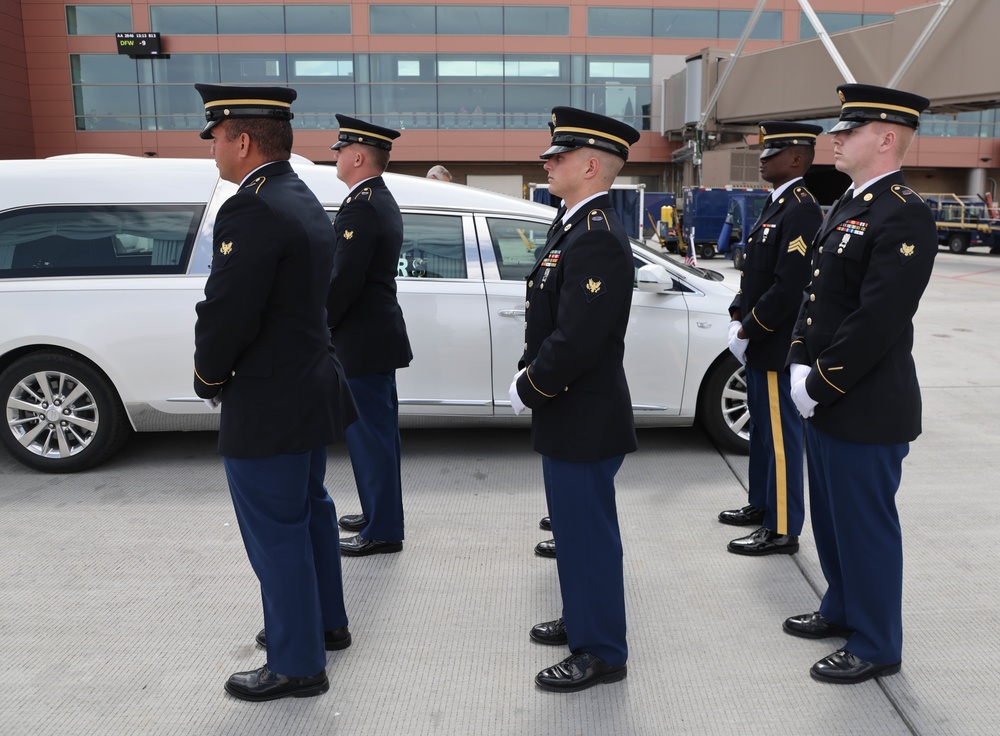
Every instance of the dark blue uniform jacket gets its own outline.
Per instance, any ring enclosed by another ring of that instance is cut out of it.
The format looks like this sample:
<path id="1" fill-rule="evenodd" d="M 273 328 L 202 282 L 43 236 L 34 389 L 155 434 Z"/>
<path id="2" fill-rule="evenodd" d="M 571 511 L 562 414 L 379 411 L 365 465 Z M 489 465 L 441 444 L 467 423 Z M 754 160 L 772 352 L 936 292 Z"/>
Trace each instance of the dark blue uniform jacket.
<path id="1" fill-rule="evenodd" d="M 539 453 L 558 460 L 573 462 L 594 462 L 634 451 L 637 446 L 631 402 L 623 365 L 624 347 L 634 280 L 634 262 L 627 235 L 605 194 L 585 204 L 564 227 L 554 229 L 527 280 L 525 349 L 518 366 L 528 368 L 518 381 L 518 393 L 525 405 L 532 409 L 532 447 Z"/>
<path id="2" fill-rule="evenodd" d="M 303 451 L 323 446 L 343 437 L 343 429 L 356 418 L 356 409 L 341 367 L 330 342 L 325 309 L 333 263 L 334 233 L 327 214 L 315 196 L 297 176 L 287 161 L 267 164 L 220 208 L 214 231 L 212 268 L 205 287 L 205 299 L 196 306 L 198 318 L 195 329 L 195 391 L 202 399 L 222 395 L 222 414 L 218 452 L 232 458 L 255 458 Z"/>
<path id="3" fill-rule="evenodd" d="M 861 194 L 830 213 L 816 237 L 812 263 L 812 277 L 795 326 L 788 361 L 813 367 L 806 384 L 807 393 L 819 403 L 810 421 L 822 431 L 837 438 L 860 442 L 891 444 L 912 441 L 921 431 L 921 397 L 912 355 L 914 314 L 929 279 L 938 248 L 934 218 L 922 198 L 905 185 L 900 171 L 875 182 Z"/>

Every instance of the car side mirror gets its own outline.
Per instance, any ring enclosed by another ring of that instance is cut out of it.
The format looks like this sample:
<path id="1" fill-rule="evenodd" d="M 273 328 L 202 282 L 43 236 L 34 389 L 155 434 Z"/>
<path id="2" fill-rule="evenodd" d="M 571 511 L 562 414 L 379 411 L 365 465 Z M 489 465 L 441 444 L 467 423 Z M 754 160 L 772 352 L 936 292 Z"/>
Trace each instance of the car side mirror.
<path id="1" fill-rule="evenodd" d="M 642 292 L 669 294 L 681 293 L 675 280 L 663 266 L 656 264 L 650 264 L 638 268 L 637 279 L 638 290 Z"/>

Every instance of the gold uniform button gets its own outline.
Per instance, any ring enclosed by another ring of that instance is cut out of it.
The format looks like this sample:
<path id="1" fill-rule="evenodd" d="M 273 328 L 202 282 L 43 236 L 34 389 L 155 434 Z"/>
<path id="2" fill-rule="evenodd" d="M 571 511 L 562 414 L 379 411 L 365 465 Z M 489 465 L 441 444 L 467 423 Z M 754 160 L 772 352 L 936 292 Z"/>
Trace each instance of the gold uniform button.
<path id="1" fill-rule="evenodd" d="M 818 269 L 816 269 L 813 274 L 814 277 L 818 277 L 820 274 L 820 270 Z"/>
<path id="2" fill-rule="evenodd" d="M 529 288 L 532 288 L 533 286 L 533 281 L 529 281 L 527 285 L 528 285 Z"/>
<path id="3" fill-rule="evenodd" d="M 841 254 L 843 252 L 843 248 L 838 248 L 837 253 L 837 254 Z"/>
<path id="4" fill-rule="evenodd" d="M 528 349 L 528 344 L 526 343 L 524 343 L 523 349 L 526 350 Z"/>
<path id="5" fill-rule="evenodd" d="M 817 299 L 816 298 L 815 294 L 810 294 L 809 300 L 812 302 L 813 302 Z"/>
<path id="6" fill-rule="evenodd" d="M 821 245 L 818 249 L 818 252 L 821 253 L 823 252 L 823 248 Z"/>
<path id="7" fill-rule="evenodd" d="M 810 316 L 806 321 L 807 326 L 811 326 L 812 322 L 812 320 Z"/>
<path id="8" fill-rule="evenodd" d="M 530 301 L 526 300 L 525 303 L 525 308 L 528 309 L 530 305 Z"/>

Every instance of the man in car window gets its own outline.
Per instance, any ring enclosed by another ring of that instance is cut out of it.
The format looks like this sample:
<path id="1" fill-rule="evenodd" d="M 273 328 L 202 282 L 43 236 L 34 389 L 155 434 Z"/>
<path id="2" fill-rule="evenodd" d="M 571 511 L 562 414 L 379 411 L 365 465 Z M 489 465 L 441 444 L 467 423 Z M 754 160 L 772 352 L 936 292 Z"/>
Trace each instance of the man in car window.
<path id="1" fill-rule="evenodd" d="M 357 413 L 341 366 L 332 350 L 324 314 L 333 260 L 334 236 L 325 209 L 288 164 L 293 140 L 290 105 L 297 93 L 287 88 L 198 85 L 208 121 L 200 137 L 212 140 L 212 151 L 222 178 L 240 187 L 220 208 L 214 227 L 212 264 L 195 325 L 195 391 L 211 405 L 222 405 L 219 445 L 245 549 L 260 583 L 265 626 L 256 639 L 267 648 L 267 664 L 256 670 L 232 674 L 224 688 L 236 698 L 255 701 L 318 695 L 329 689 L 325 651 L 345 648 L 352 643 L 344 603 L 335 506 L 324 486 L 328 444 L 340 438 Z"/>
<path id="2" fill-rule="evenodd" d="M 562 198 L 566 209 L 559 226 L 553 227 L 527 281 L 525 345 L 509 395 L 515 413 L 532 408 L 531 446 L 541 454 L 545 493 L 558 554 L 556 558 L 563 604 L 561 618 L 534 626 L 530 638 L 543 644 L 568 645 L 570 656 L 537 674 L 535 681 L 540 688 L 560 692 L 572 692 L 625 678 L 627 656 L 622 547 L 617 517 L 614 480 L 626 454 L 637 448 L 631 402 L 623 365 L 624 344 L 634 281 L 633 258 L 626 231 L 613 210 L 608 192 L 640 134 L 628 125 L 595 113 L 560 106 L 552 110 L 552 145 L 542 155 L 552 195 Z"/>
<path id="3" fill-rule="evenodd" d="M 823 217 L 814 197 L 801 180 L 812 163 L 820 126 L 794 122 L 760 122 L 760 176 L 774 188 L 748 235 L 739 291 L 731 305 L 730 350 L 745 366 L 750 424 L 749 505 L 719 513 L 719 522 L 738 525 L 760 524 L 756 532 L 728 543 L 729 552 L 745 555 L 793 554 L 799 550 L 798 538 L 804 522 L 802 420 L 791 398 L 789 376 L 785 364 L 793 326 L 809 275 L 809 248 Z"/>
<path id="4" fill-rule="evenodd" d="M 786 633 L 807 638 L 847 637 L 846 645 L 812 665 L 811 676 L 825 682 L 854 683 L 897 672 L 901 667 L 903 554 L 901 530 L 895 499 L 909 445 L 921 432 L 921 397 L 913 358 L 914 316 L 930 277 L 938 248 L 936 226 L 929 207 L 904 182 L 900 168 L 929 100 L 919 95 L 860 83 L 838 86 L 842 106 L 840 120 L 832 129 L 835 168 L 851 176 L 853 184 L 824 220 L 815 241 L 810 281 L 795 324 L 788 362 L 791 371 L 792 397 L 806 421 L 806 435 L 812 527 L 818 555 L 828 585 L 818 612 L 790 617 L 783 623 Z"/>
<path id="5" fill-rule="evenodd" d="M 351 556 L 401 552 L 404 538 L 404 516 L 402 503 L 396 369 L 406 367 L 413 358 L 396 290 L 403 236 L 402 218 L 397 204 L 381 177 L 388 164 L 392 143 L 401 133 L 338 113 L 340 128 L 337 142 L 331 147 L 336 153 L 337 175 L 350 189 L 337 214 L 334 224 L 336 240 L 332 278 L 327 301 L 328 321 L 333 341 L 358 407 L 359 419 L 347 429 L 347 442 L 363 513 L 340 517 L 341 528 L 358 534 L 341 540 L 341 553 Z"/>

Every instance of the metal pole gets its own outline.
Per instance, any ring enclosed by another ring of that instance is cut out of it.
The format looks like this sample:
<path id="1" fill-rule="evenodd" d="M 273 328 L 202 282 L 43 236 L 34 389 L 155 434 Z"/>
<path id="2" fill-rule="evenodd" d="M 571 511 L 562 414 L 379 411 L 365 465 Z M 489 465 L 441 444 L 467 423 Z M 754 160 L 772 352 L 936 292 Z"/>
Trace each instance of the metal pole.
<path id="1" fill-rule="evenodd" d="M 824 46 L 846 82 L 851 83 L 857 82 L 843 58 L 832 42 L 828 34 L 807 0 L 798 0 L 800 5 Z"/>
<path id="2" fill-rule="evenodd" d="M 722 77 L 718 82 L 709 100 L 698 124 L 696 130 L 700 131 L 704 130 L 705 125 L 718 100 L 722 90 L 726 83 L 737 61 L 741 56 L 744 45 L 755 27 L 767 0 L 758 0 L 757 5 L 751 15 L 729 63 L 723 73 Z"/>
<path id="3" fill-rule="evenodd" d="M 944 16 L 953 4 L 953 0 L 942 0 L 939 4 L 938 9 L 893 76 L 888 83 L 887 86 L 891 88 L 895 87 L 909 69 L 916 57 L 922 50 L 928 40 L 940 23 Z"/>

